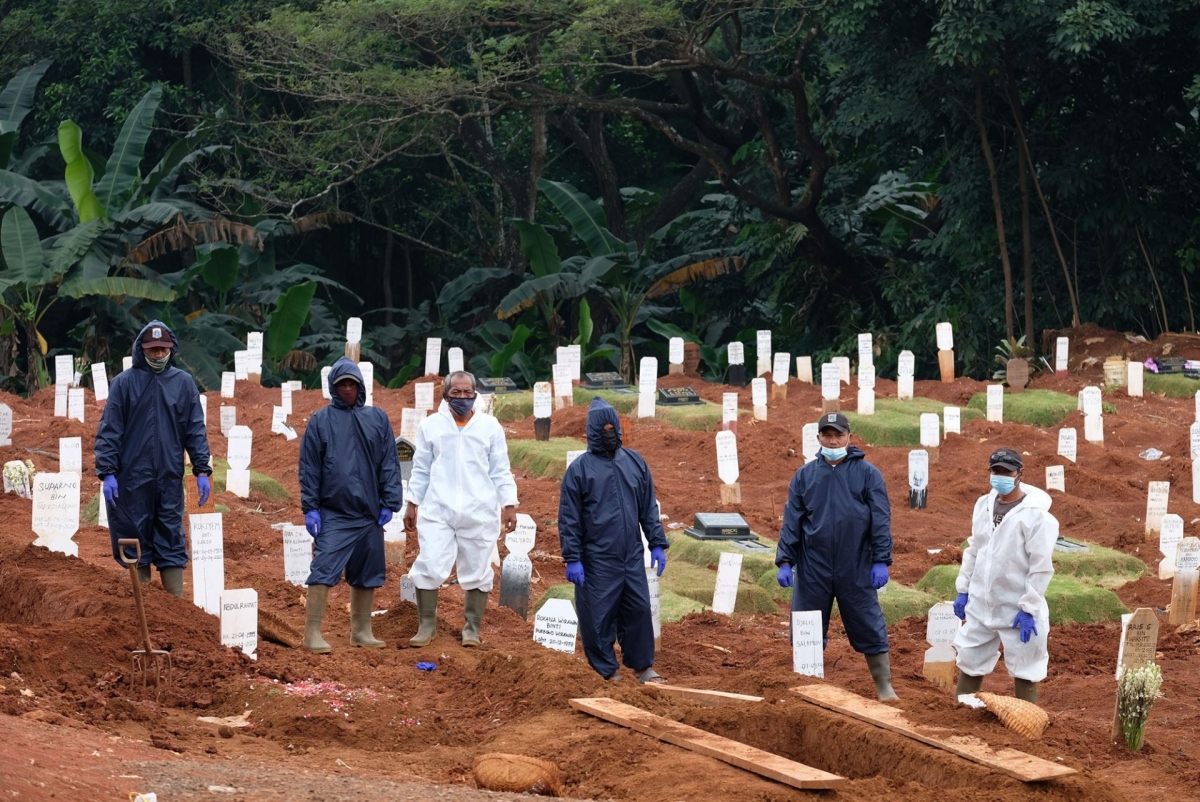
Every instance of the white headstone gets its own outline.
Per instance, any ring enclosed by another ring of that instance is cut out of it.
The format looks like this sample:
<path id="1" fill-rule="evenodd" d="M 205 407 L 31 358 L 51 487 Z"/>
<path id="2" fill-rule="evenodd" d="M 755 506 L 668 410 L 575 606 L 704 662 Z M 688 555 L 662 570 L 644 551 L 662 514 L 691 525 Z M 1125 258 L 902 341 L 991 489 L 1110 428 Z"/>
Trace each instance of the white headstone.
<path id="1" fill-rule="evenodd" d="M 1104 439 L 1103 416 L 1099 414 L 1087 415 L 1084 418 L 1084 436 L 1086 441 L 1096 443 L 1103 443 Z"/>
<path id="2" fill-rule="evenodd" d="M 898 375 L 897 380 L 897 400 L 912 400 L 914 396 L 914 377 L 911 375 Z"/>
<path id="3" fill-rule="evenodd" d="M 452 347 L 447 350 L 448 374 L 464 370 L 464 354 L 462 348 L 458 347 Z"/>
<path id="4" fill-rule="evenodd" d="M 69 384 L 55 384 L 54 412 L 54 417 L 67 417 L 68 397 Z"/>
<path id="5" fill-rule="evenodd" d="M 235 398 L 235 372 L 227 371 L 221 374 L 221 382 L 220 397 L 225 398 Z"/>
<path id="6" fill-rule="evenodd" d="M 192 573 L 193 603 L 213 615 L 221 615 L 220 598 L 224 590 L 223 517 L 222 513 L 189 514 L 190 544 L 190 564 Z"/>
<path id="7" fill-rule="evenodd" d="M 423 414 L 434 411 L 434 383 L 430 382 L 420 382 L 415 384 L 414 388 L 415 392 L 415 408 Z"/>
<path id="8" fill-rule="evenodd" d="M 731 365 L 744 365 L 744 344 L 740 342 L 732 342 L 728 344 L 727 353 L 728 363 Z"/>
<path id="9" fill-rule="evenodd" d="M 1089 386 L 1080 391 L 1080 404 L 1082 411 L 1085 416 L 1098 415 L 1102 415 L 1102 397 L 1101 390 L 1097 387 L 1093 386 Z"/>
<path id="10" fill-rule="evenodd" d="M 416 588 L 414 582 L 408 574 L 401 576 L 400 585 L 400 590 L 401 600 L 416 605 Z"/>
<path id="11" fill-rule="evenodd" d="M 122 360 L 122 369 L 123 371 L 132 369 L 132 356 L 124 356 Z"/>
<path id="12" fill-rule="evenodd" d="M 866 365 L 860 365 L 857 380 L 859 390 L 860 389 L 874 390 L 876 383 L 876 375 L 874 366 L 871 364 Z"/>
<path id="13" fill-rule="evenodd" d="M 1200 539 L 1193 536 L 1182 539 L 1176 546 L 1176 562 L 1175 567 L 1176 571 L 1196 570 L 1200 568 Z"/>
<path id="14" fill-rule="evenodd" d="M 936 413 L 922 413 L 919 420 L 920 444 L 924 447 L 936 448 L 940 446 L 941 435 L 940 431 L 941 427 L 939 419 Z"/>
<path id="15" fill-rule="evenodd" d="M 250 354 L 248 350 L 238 350 L 234 352 L 234 366 L 235 378 L 238 380 L 247 380 L 250 369 Z"/>
<path id="16" fill-rule="evenodd" d="M 909 451 L 908 464 L 908 476 L 910 488 L 918 490 L 928 489 L 929 480 L 929 457 L 928 452 L 922 449 L 917 449 Z"/>
<path id="17" fill-rule="evenodd" d="M 755 375 L 760 376 L 771 368 L 771 360 L 773 352 L 772 345 L 772 334 L 770 330 L 758 330 L 756 336 L 756 351 L 757 363 Z"/>
<path id="18" fill-rule="evenodd" d="M 908 350 L 904 350 L 899 355 L 898 359 L 897 376 L 913 376 L 915 372 L 915 358 L 912 352 Z"/>
<path id="19" fill-rule="evenodd" d="M 1143 397 L 1143 378 L 1144 368 L 1143 364 L 1135 361 L 1129 361 L 1127 368 L 1127 381 L 1126 388 L 1128 396 L 1133 397 Z"/>
<path id="20" fill-rule="evenodd" d="M 293 412 L 292 401 L 293 403 L 293 388 L 290 382 L 285 382 L 280 386 L 281 400 L 281 405 L 285 415 L 291 415 Z"/>
<path id="21" fill-rule="evenodd" d="M 93 363 L 91 366 L 91 371 L 93 386 L 94 400 L 98 403 L 106 400 L 108 396 L 109 385 L 107 375 L 107 371 L 105 363 Z"/>
<path id="22" fill-rule="evenodd" d="M 425 375 L 440 375 L 441 371 L 441 358 L 442 342 L 441 338 L 428 338 L 426 346 L 425 365 Z"/>
<path id="23" fill-rule="evenodd" d="M 1193 487 L 1193 503 L 1200 504 L 1200 460 L 1193 460 L 1191 471 Z"/>
<path id="24" fill-rule="evenodd" d="M 682 365 L 684 358 L 684 341 L 682 337 L 671 337 L 669 340 L 669 364 L 674 364 Z"/>
<path id="25" fill-rule="evenodd" d="M 400 432 L 400 436 L 410 442 L 415 444 L 419 426 L 424 415 L 415 408 L 403 408 L 402 412 Z"/>
<path id="26" fill-rule="evenodd" d="M 68 419 L 73 419 L 84 423 L 84 390 L 81 388 L 70 388 L 68 391 L 68 406 L 67 415 Z"/>
<path id="27" fill-rule="evenodd" d="M 283 549 L 285 581 L 298 586 L 304 586 L 311 571 L 311 566 L 314 542 L 304 526 L 286 525 L 283 529 Z"/>
<path id="28" fill-rule="evenodd" d="M 1148 485 L 1147 504 L 1145 522 L 1145 531 L 1148 533 L 1161 531 L 1163 515 L 1167 514 L 1170 485 L 1170 481 L 1150 481 Z"/>
<path id="29" fill-rule="evenodd" d="M 357 363 L 358 367 L 363 379 L 365 394 L 364 406 L 373 406 L 373 389 L 374 387 L 373 364 L 365 361 Z"/>
<path id="30" fill-rule="evenodd" d="M 953 329 L 951 323 L 947 322 L 936 323 L 935 329 L 937 348 L 940 350 L 952 350 L 954 346 L 953 341 Z"/>
<path id="31" fill-rule="evenodd" d="M 961 434 L 961 409 L 955 406 L 948 406 L 943 409 L 943 435 L 956 434 Z"/>
<path id="32" fill-rule="evenodd" d="M 198 395 L 202 416 L 202 422 L 207 430 L 207 428 L 207 398 L 202 392 Z M 206 432 L 207 437 L 207 431 Z"/>
<path id="33" fill-rule="evenodd" d="M 809 384 L 813 384 L 812 356 L 797 356 L 795 360 L 796 362 L 796 374 L 799 381 Z"/>
<path id="34" fill-rule="evenodd" d="M 253 433 L 249 426 L 235 425 L 229 429 L 227 436 L 227 459 L 230 468 L 243 470 L 249 467 L 251 461 Z"/>
<path id="35" fill-rule="evenodd" d="M 767 404 L 767 391 L 766 380 L 760 377 L 756 377 L 751 381 L 752 397 L 752 404 L 756 419 L 765 419 Z"/>
<path id="36" fill-rule="evenodd" d="M 1065 469 L 1063 465 L 1046 466 L 1046 490 L 1057 490 L 1065 493 Z"/>
<path id="37" fill-rule="evenodd" d="M 772 369 L 772 380 L 775 385 L 785 385 L 788 381 L 791 359 L 791 355 L 783 352 L 775 353 Z"/>
<path id="38" fill-rule="evenodd" d="M 361 318 L 355 317 L 351 317 L 347 319 L 346 330 L 346 342 L 352 344 L 361 342 L 362 333 L 362 322 Z"/>
<path id="39" fill-rule="evenodd" d="M 1177 557 L 1177 548 L 1184 535 L 1184 523 L 1182 518 L 1178 515 L 1171 513 L 1162 516 L 1159 543 L 1159 551 L 1164 555 L 1159 565 L 1159 579 L 1171 579 L 1174 575 Z"/>
<path id="40" fill-rule="evenodd" d="M 74 358 L 70 355 L 57 355 L 55 358 L 55 385 L 71 386 L 74 375 Z"/>
<path id="41" fill-rule="evenodd" d="M 871 333 L 860 333 L 857 340 L 858 350 L 858 363 L 860 374 L 864 366 L 873 367 L 873 337 Z"/>
<path id="42" fill-rule="evenodd" d="M 97 525 L 104 528 L 109 528 L 107 504 L 102 495 L 101 496 L 98 504 L 97 521 Z"/>
<path id="43" fill-rule="evenodd" d="M 220 604 L 220 625 L 222 645 L 241 649 L 245 654 L 253 659 L 257 659 L 256 651 L 258 642 L 258 604 L 257 591 L 251 588 L 228 590 L 221 595 Z"/>
<path id="44" fill-rule="evenodd" d="M 860 415 L 871 415 L 875 414 L 875 393 L 873 389 L 860 387 L 857 392 L 857 413 Z"/>
<path id="45" fill-rule="evenodd" d="M 82 474 L 83 469 L 82 460 L 82 439 L 78 437 L 59 438 L 59 471 L 65 473 Z"/>
<path id="46" fill-rule="evenodd" d="M 1004 400 L 1003 385 L 996 384 L 987 386 L 986 401 L 986 417 L 988 422 L 1003 422 L 1003 414 Z"/>
<path id="47" fill-rule="evenodd" d="M 1064 428 L 1059 431 L 1058 447 L 1057 451 L 1058 455 L 1073 462 L 1077 461 L 1077 431 L 1073 428 Z"/>
<path id="48" fill-rule="evenodd" d="M 567 346 L 567 363 L 570 367 L 572 380 L 577 382 L 581 380 L 582 354 L 582 345 L 577 343 Z"/>
<path id="49" fill-rule="evenodd" d="M 661 637 L 661 605 L 660 584 L 656 569 L 650 568 L 645 568 L 649 592 L 652 626 L 654 637 L 657 642 Z"/>
<path id="50" fill-rule="evenodd" d="M 329 376 L 333 366 L 326 366 L 321 369 L 320 376 L 320 387 L 323 399 L 330 399 Z"/>
<path id="51" fill-rule="evenodd" d="M 566 599 L 549 599 L 535 615 L 533 640 L 547 648 L 567 653 L 574 653 L 578 630 L 578 620 L 572 603 Z"/>
<path id="52" fill-rule="evenodd" d="M 252 331 L 247 333 L 248 373 L 257 374 L 262 374 L 263 350 L 263 344 L 264 336 L 262 331 Z"/>
<path id="53" fill-rule="evenodd" d="M 297 435 L 293 428 L 287 422 L 287 416 L 282 406 L 272 406 L 271 433 L 283 435 L 288 440 L 296 439 Z"/>
<path id="54" fill-rule="evenodd" d="M 1200 422 L 1200 389 L 1195 394 L 1194 400 L 1195 412 L 1195 420 Z"/>
<path id="55" fill-rule="evenodd" d="M 840 356 L 831 358 L 830 363 L 834 365 L 838 368 L 839 381 L 844 384 L 849 384 L 851 379 L 850 362 L 848 357 Z"/>
<path id="56" fill-rule="evenodd" d="M 728 552 L 722 552 L 719 561 L 714 592 L 712 608 L 714 613 L 730 615 L 734 612 L 740 578 L 742 559 L 742 555 Z"/>
<path id="57" fill-rule="evenodd" d="M 1192 423 L 1189 429 L 1189 445 L 1190 459 L 1195 460 L 1200 459 L 1200 422 Z"/>
<path id="58" fill-rule="evenodd" d="M 573 462 L 585 453 L 585 450 L 568 450 L 565 455 L 565 467 L 569 468 Z"/>
<path id="59" fill-rule="evenodd" d="M 1058 337 L 1056 340 L 1055 357 L 1055 372 L 1067 372 L 1068 368 L 1069 338 L 1065 337 Z"/>
<path id="60" fill-rule="evenodd" d="M 737 422 L 738 414 L 739 394 L 735 392 L 722 394 L 722 424 Z"/>
<path id="61" fill-rule="evenodd" d="M 556 363 L 553 367 L 553 373 L 554 395 L 557 397 L 567 398 L 571 397 L 573 392 L 572 387 L 571 370 L 569 364 L 563 363 Z"/>
<path id="62" fill-rule="evenodd" d="M 822 398 L 827 401 L 838 400 L 840 396 L 841 386 L 840 371 L 837 365 L 830 363 L 824 363 L 821 367 L 821 382 Z"/>
<path id="63" fill-rule="evenodd" d="M 533 410 L 535 418 L 550 418 L 552 414 L 553 404 L 551 382 L 538 382 L 534 384 L 533 393 Z"/>
<path id="64" fill-rule="evenodd" d="M 536 524 L 532 516 L 525 513 L 517 513 L 517 524 L 513 531 L 508 533 L 505 538 L 505 545 L 510 554 L 523 556 L 529 554 L 536 542 Z"/>
<path id="65" fill-rule="evenodd" d="M 657 359 L 653 357 L 642 357 L 639 366 L 639 389 L 638 410 L 637 414 L 639 418 L 655 417 L 656 408 L 657 376 L 658 367 Z"/>
<path id="66" fill-rule="evenodd" d="M 793 657 L 793 671 L 798 674 L 820 678 L 824 678 L 823 663 L 823 638 L 822 615 L 820 611 L 793 611 L 791 617 Z"/>
<path id="67" fill-rule="evenodd" d="M 722 482 L 726 484 L 733 484 L 737 482 L 739 477 L 739 470 L 736 437 L 732 431 L 725 430 L 716 433 L 716 447 L 718 474 Z"/>
<path id="68" fill-rule="evenodd" d="M 248 469 L 241 469 L 229 468 L 226 473 L 226 490 L 241 498 L 248 498 L 250 490 L 250 473 Z"/>
<path id="69" fill-rule="evenodd" d="M 72 556 L 78 556 L 78 545 L 71 539 L 78 530 L 81 478 L 78 473 L 53 473 L 39 472 L 33 476 L 32 529 L 37 536 L 33 544 Z"/>
<path id="70" fill-rule="evenodd" d="M 13 428 L 13 416 L 12 409 L 6 404 L 0 403 L 0 446 L 12 446 L 11 435 Z"/>

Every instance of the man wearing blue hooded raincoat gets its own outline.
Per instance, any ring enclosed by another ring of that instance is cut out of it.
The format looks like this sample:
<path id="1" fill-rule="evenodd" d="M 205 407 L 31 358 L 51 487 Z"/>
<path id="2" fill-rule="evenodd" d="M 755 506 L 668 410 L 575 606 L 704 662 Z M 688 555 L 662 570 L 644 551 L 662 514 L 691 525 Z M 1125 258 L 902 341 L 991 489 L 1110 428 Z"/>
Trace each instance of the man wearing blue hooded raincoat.
<path id="1" fill-rule="evenodd" d="M 101 477 L 103 497 L 106 504 L 114 559 L 123 565 L 117 543 L 121 538 L 136 538 L 140 544 L 141 556 L 137 571 L 141 582 L 149 582 L 151 564 L 158 568 L 164 589 L 182 598 L 184 566 L 189 562 L 184 537 L 183 452 L 187 451 L 197 480 L 200 507 L 207 503 L 211 490 L 210 453 L 198 390 L 192 375 L 172 365 L 178 344 L 175 335 L 161 321 L 153 320 L 142 329 L 132 345 L 132 367 L 113 378 L 95 440 L 96 475 Z"/>
<path id="2" fill-rule="evenodd" d="M 663 681 L 653 669 L 655 649 L 648 582 L 641 533 L 643 529 L 651 550 L 651 564 L 660 577 L 666 563 L 665 550 L 670 547 L 663 530 L 651 474 L 641 454 L 621 447 L 621 428 L 617 411 L 602 399 L 594 398 L 589 409 L 586 428 L 588 448 L 567 470 L 562 481 L 558 521 L 562 554 L 568 579 L 576 585 L 575 602 L 580 633 L 588 663 L 606 679 L 615 678 L 618 667 L 613 642 L 620 640 L 624 664 L 635 672 L 642 683 Z"/>
<path id="3" fill-rule="evenodd" d="M 305 647 L 318 654 L 331 651 L 320 630 L 327 604 L 329 588 L 338 583 L 343 572 L 351 589 L 351 645 L 382 649 L 384 642 L 374 638 L 370 622 L 374 591 L 385 582 L 383 527 L 402 506 L 401 473 L 391 424 L 383 409 L 365 406 L 366 393 L 362 375 L 355 363 L 344 356 L 334 363 L 328 377 L 330 404 L 312 415 L 307 424 L 301 447 L 299 477 L 306 528 L 315 540 L 306 605 Z"/>

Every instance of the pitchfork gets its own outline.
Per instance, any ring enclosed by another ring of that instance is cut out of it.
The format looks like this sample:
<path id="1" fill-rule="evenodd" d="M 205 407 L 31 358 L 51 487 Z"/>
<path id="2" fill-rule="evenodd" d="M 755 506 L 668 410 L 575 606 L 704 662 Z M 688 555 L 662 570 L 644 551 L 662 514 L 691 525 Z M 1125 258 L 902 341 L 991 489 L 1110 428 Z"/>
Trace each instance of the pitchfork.
<path id="1" fill-rule="evenodd" d="M 164 675 L 168 684 L 172 678 L 173 663 L 169 652 L 154 649 L 151 644 L 146 614 L 137 569 L 141 554 L 139 541 L 135 539 L 119 539 L 118 550 L 122 562 L 128 567 L 133 585 L 133 591 L 140 625 L 143 648 L 132 651 L 132 666 L 135 677 L 140 674 L 144 690 L 146 686 L 152 663 L 156 687 L 161 693 L 161 681 Z M 135 550 L 135 557 L 130 561 L 125 552 L 126 546 Z M 165 672 L 162 670 L 165 662 Z"/>

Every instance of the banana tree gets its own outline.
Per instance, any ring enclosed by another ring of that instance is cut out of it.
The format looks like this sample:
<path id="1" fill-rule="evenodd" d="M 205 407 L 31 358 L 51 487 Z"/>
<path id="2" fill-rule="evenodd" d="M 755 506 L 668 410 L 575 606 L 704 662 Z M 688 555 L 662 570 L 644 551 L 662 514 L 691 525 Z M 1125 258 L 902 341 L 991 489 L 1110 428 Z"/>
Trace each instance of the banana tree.
<path id="1" fill-rule="evenodd" d="M 538 304 L 597 295 L 604 301 L 615 322 L 614 334 L 620 350 L 619 370 L 626 380 L 632 380 L 635 361 L 633 334 L 635 327 L 649 316 L 646 301 L 676 292 L 680 288 L 743 269 L 746 261 L 721 249 L 704 250 L 659 260 L 656 252 L 681 218 L 677 218 L 649 236 L 641 249 L 635 242 L 623 242 L 606 228 L 606 218 L 600 205 L 568 184 L 541 179 L 537 186 L 569 225 L 573 234 L 583 245 L 587 255 L 576 255 L 562 261 L 561 270 L 529 278 L 505 296 L 496 309 L 497 318 L 506 319 Z M 526 225 L 541 228 L 546 239 L 550 234 L 536 224 Z"/>

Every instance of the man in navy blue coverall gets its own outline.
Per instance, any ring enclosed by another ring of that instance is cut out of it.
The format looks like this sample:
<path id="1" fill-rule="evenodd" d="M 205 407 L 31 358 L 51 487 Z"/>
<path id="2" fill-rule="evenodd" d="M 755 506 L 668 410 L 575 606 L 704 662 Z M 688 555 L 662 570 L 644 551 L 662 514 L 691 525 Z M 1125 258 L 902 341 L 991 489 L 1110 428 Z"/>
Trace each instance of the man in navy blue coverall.
<path id="1" fill-rule="evenodd" d="M 332 651 L 320 631 L 327 605 L 329 588 L 339 582 L 343 571 L 351 590 L 351 645 L 379 649 L 386 644 L 373 636 L 371 621 L 374 591 L 384 584 L 386 573 L 382 529 L 402 506 L 401 474 L 392 426 L 384 410 L 365 406 L 366 393 L 362 375 L 355 363 L 344 356 L 334 363 L 328 377 L 330 404 L 314 413 L 308 422 L 301 447 L 299 473 L 306 528 L 314 538 L 314 552 L 308 584 L 304 646 L 315 654 Z"/>
<path id="2" fill-rule="evenodd" d="M 821 448 L 818 458 L 797 470 L 791 482 L 777 549 L 778 581 L 782 587 L 793 587 L 792 611 L 821 610 L 824 639 L 826 643 L 832 603 L 836 599 L 850 645 L 865 656 L 880 700 L 897 699 L 891 684 L 888 635 L 877 592 L 888 582 L 888 567 L 892 561 L 890 506 L 883 476 L 858 448 L 849 445 L 850 429 L 847 417 L 837 412 L 822 415 L 818 422 L 818 438 Z"/>
<path id="3" fill-rule="evenodd" d="M 132 349 L 132 368 L 114 376 L 95 439 L 96 475 L 102 478 L 102 494 L 106 504 L 114 559 L 123 565 L 117 543 L 121 538 L 136 538 L 140 541 L 141 555 L 137 570 L 140 582 L 150 582 L 152 564 L 158 568 L 163 587 L 175 596 L 183 597 L 183 569 L 188 561 L 183 529 L 184 495 L 183 487 L 184 451 L 189 455 L 197 482 L 200 507 L 207 503 L 211 490 L 210 454 L 197 385 L 190 374 L 171 365 L 178 345 L 175 336 L 161 321 L 153 320 L 136 336 Z"/>
<path id="4" fill-rule="evenodd" d="M 644 530 L 651 550 L 651 565 L 660 577 L 666 564 L 665 550 L 670 547 L 663 531 L 651 473 L 639 453 L 621 447 L 621 429 L 617 410 L 600 398 L 592 399 L 586 425 L 588 449 L 568 467 L 562 481 L 558 522 L 561 547 L 568 580 L 576 585 L 575 601 L 580 633 L 588 663 L 605 679 L 615 679 L 618 667 L 613 644 L 619 638 L 625 666 L 633 670 L 641 683 L 664 681 L 653 669 L 655 650 L 649 592 L 640 527 Z"/>

